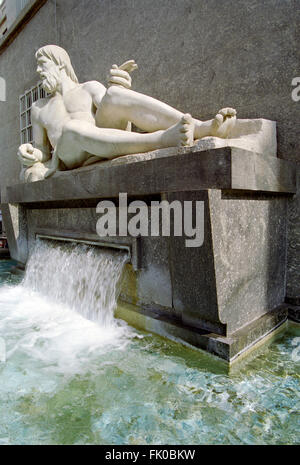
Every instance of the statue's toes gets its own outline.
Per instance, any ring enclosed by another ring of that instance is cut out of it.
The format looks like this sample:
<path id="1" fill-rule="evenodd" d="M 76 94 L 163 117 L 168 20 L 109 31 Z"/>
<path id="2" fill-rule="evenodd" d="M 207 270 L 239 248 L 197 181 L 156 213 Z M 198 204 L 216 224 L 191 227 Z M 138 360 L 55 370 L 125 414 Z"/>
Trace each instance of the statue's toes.
<path id="1" fill-rule="evenodd" d="M 219 111 L 220 114 L 224 117 L 228 117 L 235 116 L 236 114 L 236 110 L 234 108 L 228 107 L 226 108 L 224 108 Z"/>

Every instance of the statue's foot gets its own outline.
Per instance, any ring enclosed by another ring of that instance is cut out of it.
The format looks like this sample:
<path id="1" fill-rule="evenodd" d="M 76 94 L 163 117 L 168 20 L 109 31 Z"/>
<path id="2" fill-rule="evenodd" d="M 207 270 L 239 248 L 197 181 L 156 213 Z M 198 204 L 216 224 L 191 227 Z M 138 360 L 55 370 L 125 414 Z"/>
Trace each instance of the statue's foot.
<path id="1" fill-rule="evenodd" d="M 192 146 L 194 141 L 194 121 L 190 114 L 186 114 L 182 116 L 180 121 L 168 129 L 164 131 L 163 138 L 163 142 L 165 147 L 179 146 Z"/>
<path id="2" fill-rule="evenodd" d="M 236 110 L 232 108 L 222 108 L 215 117 L 212 123 L 212 135 L 218 137 L 222 138 L 226 138 L 230 137 L 231 132 L 236 122 Z"/>

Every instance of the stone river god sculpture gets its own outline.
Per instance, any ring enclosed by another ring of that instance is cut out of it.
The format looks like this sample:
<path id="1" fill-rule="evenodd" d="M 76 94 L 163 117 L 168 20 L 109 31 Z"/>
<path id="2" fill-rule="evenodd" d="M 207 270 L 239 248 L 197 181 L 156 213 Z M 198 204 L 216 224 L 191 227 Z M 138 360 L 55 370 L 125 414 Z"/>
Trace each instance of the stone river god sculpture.
<path id="1" fill-rule="evenodd" d="M 131 90 L 131 79 L 130 74 L 137 66 L 132 59 L 120 66 L 112 65 L 108 89 L 96 80 L 80 84 L 73 69 L 69 56 L 65 50 L 55 45 L 49 45 L 39 49 L 36 54 L 37 64 L 37 71 L 41 78 L 43 89 L 51 95 L 34 103 L 32 107 L 32 118 L 34 147 L 30 144 L 22 144 L 18 151 L 18 157 L 22 165 L 21 180 L 28 182 L 35 181 L 50 177 L 58 170 L 69 170 L 84 166 L 103 159 L 111 159 L 123 155 L 140 153 L 162 148 L 177 146 L 192 146 L 195 139 L 201 139 L 208 136 L 226 138 L 236 132 L 237 121 L 264 121 L 262 120 L 236 120 L 236 111 L 231 108 L 224 108 L 211 120 L 202 122 L 155 99 Z M 131 123 L 141 130 L 147 133 L 131 132 Z M 255 126 L 253 132 L 260 131 Z"/>

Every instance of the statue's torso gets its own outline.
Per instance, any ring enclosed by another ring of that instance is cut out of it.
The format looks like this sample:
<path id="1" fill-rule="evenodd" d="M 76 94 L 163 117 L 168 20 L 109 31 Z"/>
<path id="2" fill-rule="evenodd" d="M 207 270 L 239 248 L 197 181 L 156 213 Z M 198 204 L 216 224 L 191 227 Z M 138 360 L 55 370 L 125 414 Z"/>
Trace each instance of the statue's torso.
<path id="1" fill-rule="evenodd" d="M 94 107 L 92 97 L 85 84 L 80 84 L 79 86 L 69 91 L 63 95 L 57 94 L 41 101 L 37 103 L 40 109 L 39 116 L 39 120 L 42 126 L 46 129 L 48 138 L 52 146 L 55 147 L 62 133 L 63 126 L 71 119 L 74 119 L 88 122 L 95 125 L 95 116 L 96 108 Z"/>

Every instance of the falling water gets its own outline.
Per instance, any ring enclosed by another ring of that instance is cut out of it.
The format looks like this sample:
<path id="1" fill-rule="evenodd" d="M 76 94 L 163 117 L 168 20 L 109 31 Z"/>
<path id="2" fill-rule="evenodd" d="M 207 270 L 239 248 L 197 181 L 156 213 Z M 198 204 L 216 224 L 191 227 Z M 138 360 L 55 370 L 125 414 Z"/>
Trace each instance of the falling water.
<path id="1" fill-rule="evenodd" d="M 117 300 L 120 289 L 120 280 L 127 257 L 126 253 L 102 249 L 86 245 L 71 243 L 61 243 L 53 241 L 38 240 L 28 262 L 23 285 L 48 297 L 55 303 L 66 305 L 86 318 L 106 327 L 112 325 L 114 320 L 114 310 L 117 304 Z"/>

